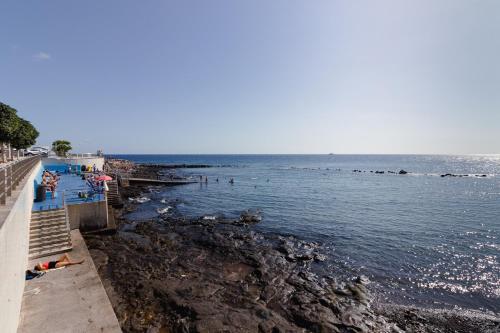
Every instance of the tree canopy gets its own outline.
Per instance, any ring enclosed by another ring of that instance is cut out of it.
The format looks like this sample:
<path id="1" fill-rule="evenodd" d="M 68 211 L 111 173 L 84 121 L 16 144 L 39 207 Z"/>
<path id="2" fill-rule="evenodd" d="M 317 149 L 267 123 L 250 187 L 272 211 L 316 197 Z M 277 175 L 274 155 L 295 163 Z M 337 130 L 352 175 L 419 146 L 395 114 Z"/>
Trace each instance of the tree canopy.
<path id="1" fill-rule="evenodd" d="M 10 143 L 14 148 L 21 149 L 25 149 L 35 144 L 39 134 L 35 127 L 28 121 L 22 118 L 17 115 L 17 110 L 6 104 L 0 102 L 0 142 Z"/>
<path id="2" fill-rule="evenodd" d="M 52 150 L 55 151 L 58 156 L 66 156 L 67 152 L 71 150 L 72 149 L 71 144 L 69 141 L 63 140 L 57 140 L 52 143 Z"/>
<path id="3" fill-rule="evenodd" d="M 28 121 L 20 118 L 18 128 L 11 143 L 14 148 L 19 149 L 25 149 L 35 144 L 38 137 L 39 133 L 33 125 Z"/>
<path id="4" fill-rule="evenodd" d="M 17 111 L 13 108 L 6 104 L 0 102 L 0 142 L 11 142 L 13 139 L 19 126 L 19 122 L 20 118 L 17 115 Z"/>

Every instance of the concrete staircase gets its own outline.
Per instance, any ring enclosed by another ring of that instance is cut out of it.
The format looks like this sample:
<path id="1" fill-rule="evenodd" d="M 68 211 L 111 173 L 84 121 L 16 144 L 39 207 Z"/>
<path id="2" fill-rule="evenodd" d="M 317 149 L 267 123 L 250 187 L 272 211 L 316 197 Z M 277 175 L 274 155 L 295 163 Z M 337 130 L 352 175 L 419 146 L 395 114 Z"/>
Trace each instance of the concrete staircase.
<path id="1" fill-rule="evenodd" d="M 30 231 L 29 258 L 32 259 L 70 251 L 72 247 L 69 227 L 67 223 L 65 208 L 40 211 L 33 211 L 31 216 Z"/>
<path id="2" fill-rule="evenodd" d="M 107 193 L 107 197 L 108 205 L 110 205 L 114 207 L 119 207 L 123 206 L 123 201 L 122 203 L 121 197 L 119 193 L 118 184 L 116 180 L 112 180 L 114 181 L 108 181 L 107 183 L 109 190 Z"/>

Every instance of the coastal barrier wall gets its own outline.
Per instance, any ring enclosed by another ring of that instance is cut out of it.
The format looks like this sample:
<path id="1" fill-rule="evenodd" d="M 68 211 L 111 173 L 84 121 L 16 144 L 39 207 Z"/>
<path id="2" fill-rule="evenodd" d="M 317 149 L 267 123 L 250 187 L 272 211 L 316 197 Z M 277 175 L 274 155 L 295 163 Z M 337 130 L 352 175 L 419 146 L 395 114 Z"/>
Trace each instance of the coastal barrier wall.
<path id="1" fill-rule="evenodd" d="M 6 214 L 6 219 L 0 222 L 0 326 L 0 331 L 8 333 L 17 331 L 25 282 L 25 271 L 28 264 L 29 240 L 29 227 L 34 196 L 33 189 L 33 184 L 35 177 L 41 168 L 41 164 L 39 161 L 29 175 L 23 180 L 12 194 L 12 200 L 5 206 L 1 208 Z"/>
<path id="2" fill-rule="evenodd" d="M 108 224 L 108 210 L 107 203 L 104 199 L 104 201 L 98 201 L 78 204 L 72 205 L 66 205 L 67 209 L 70 227 L 71 230 L 75 229 L 79 229 L 83 231 L 89 231 L 107 228 Z"/>

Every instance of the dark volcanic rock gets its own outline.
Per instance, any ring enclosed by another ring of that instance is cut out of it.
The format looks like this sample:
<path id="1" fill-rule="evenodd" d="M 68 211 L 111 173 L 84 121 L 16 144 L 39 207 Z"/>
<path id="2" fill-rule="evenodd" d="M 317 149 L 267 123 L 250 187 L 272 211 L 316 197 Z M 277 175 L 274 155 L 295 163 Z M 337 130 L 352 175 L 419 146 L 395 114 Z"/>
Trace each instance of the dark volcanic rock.
<path id="1" fill-rule="evenodd" d="M 491 315 L 469 311 L 441 310 L 425 309 L 421 309 L 404 306 L 383 304 L 383 306 L 377 306 L 376 312 L 385 316 L 389 320 L 398 324 L 398 327 L 407 332 L 424 333 L 432 332 L 439 333 L 454 333 L 458 332 L 477 333 L 489 333 L 500 332 L 500 319 Z"/>
<path id="2" fill-rule="evenodd" d="M 243 226 L 214 223 L 205 226 L 197 222 L 171 219 L 166 222 L 153 221 L 136 224 L 135 232 L 120 232 L 114 235 L 87 235 L 86 240 L 107 288 L 112 288 L 112 301 L 123 330 L 127 332 L 142 332 L 152 328 L 176 332 L 371 332 L 390 332 L 396 327 L 369 309 L 370 297 L 363 278 L 338 285 L 328 278 L 318 276 L 310 270 L 310 263 L 326 259 L 319 251 L 319 244 L 301 241 L 293 237 L 278 237 L 274 241 Z"/>

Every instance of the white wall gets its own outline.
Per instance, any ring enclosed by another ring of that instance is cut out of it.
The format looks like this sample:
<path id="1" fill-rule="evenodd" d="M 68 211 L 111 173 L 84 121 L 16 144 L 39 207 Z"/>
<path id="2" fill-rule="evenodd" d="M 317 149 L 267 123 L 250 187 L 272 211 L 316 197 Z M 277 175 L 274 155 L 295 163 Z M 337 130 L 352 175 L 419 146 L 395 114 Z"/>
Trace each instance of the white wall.
<path id="1" fill-rule="evenodd" d="M 16 332 L 18 326 L 25 283 L 25 271 L 28 265 L 29 243 L 29 225 L 31 217 L 31 213 L 34 197 L 33 185 L 35 176 L 41 167 L 40 161 L 28 177 L 20 183 L 19 187 L 12 194 L 12 199 L 17 201 L 11 203 L 10 213 L 2 223 L 0 220 L 0 331 L 5 333 Z M 9 203 L 2 208 L 8 209 Z"/>
<path id="2" fill-rule="evenodd" d="M 43 163 L 46 165 L 60 165 L 64 164 L 81 165 L 88 165 L 92 166 L 95 164 L 98 170 L 103 170 L 104 162 L 104 157 L 92 157 L 76 158 L 72 158 L 48 157 L 43 159 Z"/>

